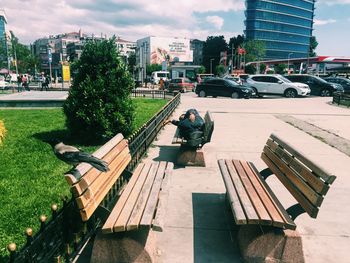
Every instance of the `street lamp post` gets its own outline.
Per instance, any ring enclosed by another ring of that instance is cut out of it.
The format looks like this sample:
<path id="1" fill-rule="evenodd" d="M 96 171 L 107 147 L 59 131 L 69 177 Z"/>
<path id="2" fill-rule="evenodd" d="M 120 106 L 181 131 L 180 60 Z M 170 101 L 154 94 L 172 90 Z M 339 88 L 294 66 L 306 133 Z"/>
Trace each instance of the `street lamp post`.
<path id="1" fill-rule="evenodd" d="M 287 64 L 288 66 L 287 65 L 288 74 L 289 74 L 290 60 L 289 62 L 290 58 L 290 54 L 291 55 L 294 53 L 289 53 L 288 56 Z"/>
<path id="2" fill-rule="evenodd" d="M 212 61 L 215 59 L 211 58 L 213 59 L 210 59 L 210 74 L 212 74 Z"/>

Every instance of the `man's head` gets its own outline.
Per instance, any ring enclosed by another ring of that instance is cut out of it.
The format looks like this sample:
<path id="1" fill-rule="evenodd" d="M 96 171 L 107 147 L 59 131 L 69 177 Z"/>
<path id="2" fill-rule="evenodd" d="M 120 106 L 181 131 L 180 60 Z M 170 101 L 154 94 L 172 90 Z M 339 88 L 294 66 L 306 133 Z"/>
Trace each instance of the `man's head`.
<path id="1" fill-rule="evenodd" d="M 195 114 L 194 113 L 190 113 L 189 118 L 190 121 L 193 122 L 195 121 Z"/>

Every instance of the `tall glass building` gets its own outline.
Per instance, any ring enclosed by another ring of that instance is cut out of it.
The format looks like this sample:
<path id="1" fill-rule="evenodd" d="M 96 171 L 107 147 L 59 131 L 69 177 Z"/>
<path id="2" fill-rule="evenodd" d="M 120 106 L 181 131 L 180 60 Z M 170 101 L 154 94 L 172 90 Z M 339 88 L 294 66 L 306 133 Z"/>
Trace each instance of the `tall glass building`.
<path id="1" fill-rule="evenodd" d="M 269 60 L 272 59 L 306 58 L 308 54 L 310 39 L 312 35 L 315 0 L 246 0 L 246 14 L 245 27 L 246 25 L 245 35 L 248 40 L 261 40 L 265 42 L 266 48 L 266 57 L 261 59 Z"/>
<path id="2" fill-rule="evenodd" d="M 7 53 L 8 47 L 8 45 L 6 37 L 6 27 L 7 21 L 5 13 L 5 11 L 0 9 L 0 68 L 5 65 L 7 66 L 8 57 Z"/>

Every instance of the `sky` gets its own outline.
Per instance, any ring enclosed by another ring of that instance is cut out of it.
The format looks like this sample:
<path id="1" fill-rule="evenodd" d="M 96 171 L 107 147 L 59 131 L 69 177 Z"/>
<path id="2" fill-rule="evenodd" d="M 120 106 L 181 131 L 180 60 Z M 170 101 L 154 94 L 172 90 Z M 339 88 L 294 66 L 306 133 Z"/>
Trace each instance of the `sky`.
<path id="1" fill-rule="evenodd" d="M 29 44 L 40 38 L 63 33 L 77 32 L 81 29 L 84 34 L 105 35 L 109 37 L 115 35 L 127 40 L 135 41 L 148 36 L 182 37 L 206 40 L 207 36 L 224 35 L 227 41 L 231 37 L 243 34 L 245 5 L 243 0 L 164 0 L 160 1 L 154 0 L 68 0 L 0 0 L 0 9 L 5 10 L 8 23 L 6 28 L 13 31 L 21 43 Z M 314 33 L 319 44 L 316 50 L 318 55 L 343 56 L 350 57 L 350 0 L 318 0 L 316 3 Z"/>

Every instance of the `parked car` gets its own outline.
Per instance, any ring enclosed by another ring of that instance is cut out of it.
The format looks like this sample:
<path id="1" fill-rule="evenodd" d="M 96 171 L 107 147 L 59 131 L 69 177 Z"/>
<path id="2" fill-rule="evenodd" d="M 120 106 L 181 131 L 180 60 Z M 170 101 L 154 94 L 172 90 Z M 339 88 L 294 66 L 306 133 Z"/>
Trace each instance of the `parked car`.
<path id="1" fill-rule="evenodd" d="M 197 85 L 195 92 L 199 97 L 214 96 L 212 97 L 222 96 L 234 98 L 249 98 L 255 95 L 254 91 L 248 87 L 237 84 L 236 82 L 228 79 L 218 78 L 209 78 Z"/>
<path id="2" fill-rule="evenodd" d="M 350 92 L 350 79 L 343 77 L 328 77 L 324 79 L 327 80 L 325 81 L 332 83 L 340 84 L 343 88 L 344 89 L 344 93 L 345 93 L 349 94 Z"/>
<path id="3" fill-rule="evenodd" d="M 222 78 L 227 79 L 237 82 L 239 85 L 242 85 L 242 81 L 239 76 L 238 76 L 227 75 Z"/>
<path id="4" fill-rule="evenodd" d="M 172 79 L 169 83 L 168 89 L 170 92 L 177 91 L 184 93 L 185 92 L 189 91 L 193 91 L 195 86 L 193 82 L 192 82 L 187 78 L 174 78 L 176 79 Z"/>
<path id="5" fill-rule="evenodd" d="M 310 89 L 307 84 L 299 83 L 293 83 L 287 79 L 280 75 L 277 74 L 273 75 L 252 75 L 248 77 L 246 81 L 249 86 L 256 91 L 257 96 L 268 95 L 282 95 L 286 97 L 293 98 L 299 96 L 306 96 L 310 94 Z"/>
<path id="6" fill-rule="evenodd" d="M 312 95 L 327 96 L 332 96 L 333 92 L 338 91 L 343 92 L 343 88 L 341 86 L 331 83 L 329 83 L 319 77 L 311 75 L 303 74 L 300 74 L 296 75 L 289 75 L 284 77 L 288 78 L 290 81 L 295 82 L 300 82 L 309 85 L 311 92 Z"/>
<path id="7" fill-rule="evenodd" d="M 9 82 L 8 82 L 4 80 L 0 80 L 0 89 L 3 90 L 7 89 L 9 86 L 10 88 L 10 86 Z"/>

